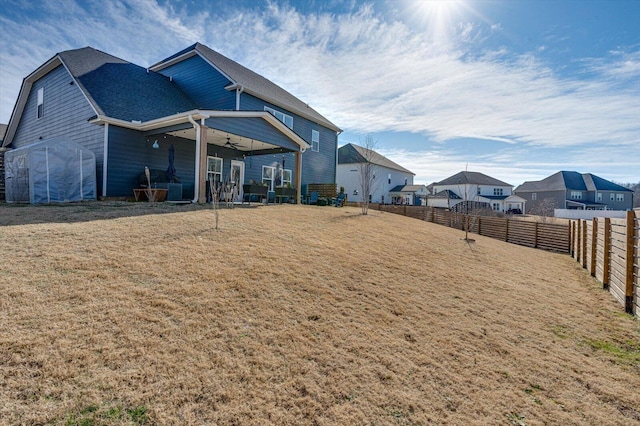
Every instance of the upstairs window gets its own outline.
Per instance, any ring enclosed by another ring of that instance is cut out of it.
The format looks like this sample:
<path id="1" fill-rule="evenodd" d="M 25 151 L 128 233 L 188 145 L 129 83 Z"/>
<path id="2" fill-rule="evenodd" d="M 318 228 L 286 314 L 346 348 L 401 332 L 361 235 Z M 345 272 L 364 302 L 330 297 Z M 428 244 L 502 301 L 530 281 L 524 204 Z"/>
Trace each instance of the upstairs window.
<path id="1" fill-rule="evenodd" d="M 266 111 L 270 113 L 275 116 L 278 120 L 282 122 L 288 127 L 293 130 L 293 117 L 288 115 L 269 107 L 265 106 L 263 111 Z"/>
<path id="2" fill-rule="evenodd" d="M 44 88 L 40 88 L 37 92 L 37 118 L 39 119 L 43 117 L 44 95 Z"/>
<path id="3" fill-rule="evenodd" d="M 623 193 L 620 193 L 616 194 L 616 201 L 624 201 L 624 195 Z"/>
<path id="4" fill-rule="evenodd" d="M 571 199 L 574 200 L 581 200 L 582 198 L 582 192 L 580 191 L 571 191 L 570 196 Z"/>
<path id="5" fill-rule="evenodd" d="M 597 194 L 597 201 L 600 202 L 602 201 L 602 194 L 603 193 L 599 192 Z"/>
<path id="6" fill-rule="evenodd" d="M 312 130 L 312 151 L 317 152 L 319 152 L 319 132 L 315 130 Z"/>
<path id="7" fill-rule="evenodd" d="M 610 196 L 610 201 L 615 201 L 615 193 L 611 193 Z"/>
<path id="8" fill-rule="evenodd" d="M 481 187 L 479 186 L 477 186 L 477 195 L 481 195 Z"/>
<path id="9" fill-rule="evenodd" d="M 502 196 L 503 194 L 503 188 L 494 188 L 493 190 L 494 196 Z"/>
<path id="10" fill-rule="evenodd" d="M 532 201 L 538 200 L 537 199 L 537 193 L 532 193 L 531 197 Z"/>

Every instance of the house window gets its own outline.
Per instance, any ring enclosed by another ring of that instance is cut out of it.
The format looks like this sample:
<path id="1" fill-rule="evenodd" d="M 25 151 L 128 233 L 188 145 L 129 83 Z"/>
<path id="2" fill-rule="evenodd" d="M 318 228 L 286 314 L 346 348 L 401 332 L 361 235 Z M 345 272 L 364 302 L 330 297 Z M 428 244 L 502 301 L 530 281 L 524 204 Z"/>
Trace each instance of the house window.
<path id="1" fill-rule="evenodd" d="M 281 172 L 281 176 L 282 186 L 286 187 L 290 187 L 292 182 L 292 171 L 289 169 L 283 169 Z"/>
<path id="2" fill-rule="evenodd" d="M 222 180 L 222 174 L 223 160 L 222 158 L 207 156 L 207 179 L 213 181 L 215 185 L 219 184 Z"/>
<path id="3" fill-rule="evenodd" d="M 479 186 L 477 186 L 477 195 L 481 195 L 481 187 Z"/>
<path id="4" fill-rule="evenodd" d="M 537 199 L 537 193 L 532 193 L 531 197 L 532 201 L 538 200 Z"/>
<path id="5" fill-rule="evenodd" d="M 391 174 L 388 174 L 388 184 L 391 184 Z"/>
<path id="6" fill-rule="evenodd" d="M 264 105 L 264 110 L 270 113 L 275 116 L 278 120 L 284 123 L 285 125 L 291 129 L 293 129 L 293 117 L 288 115 L 269 107 L 265 106 Z"/>
<path id="7" fill-rule="evenodd" d="M 37 92 L 37 118 L 39 119 L 43 117 L 43 113 L 44 95 L 44 88 L 40 88 Z"/>
<path id="8" fill-rule="evenodd" d="M 603 193 L 599 192 L 597 194 L 597 201 L 600 202 L 602 201 L 602 194 Z"/>
<path id="9" fill-rule="evenodd" d="M 319 152 L 319 132 L 315 130 L 312 130 L 312 151 L 317 152 Z"/>
<path id="10" fill-rule="evenodd" d="M 494 188 L 493 190 L 494 196 L 502 196 L 503 194 L 503 188 Z"/>
<path id="11" fill-rule="evenodd" d="M 498 203 L 493 203 L 492 206 L 493 206 L 493 210 L 495 211 L 499 211 L 500 209 L 500 204 Z"/>
<path id="12" fill-rule="evenodd" d="M 570 196 L 571 199 L 574 200 L 581 200 L 582 198 L 582 192 L 580 191 L 571 191 Z"/>
<path id="13" fill-rule="evenodd" d="M 273 191 L 274 189 L 274 183 L 275 167 L 269 166 L 262 166 L 262 182 L 267 185 L 269 191 Z"/>
<path id="14" fill-rule="evenodd" d="M 610 195 L 610 201 L 615 201 L 615 195 L 616 194 L 612 193 Z"/>
<path id="15" fill-rule="evenodd" d="M 616 194 L 616 201 L 624 201 L 624 195 L 623 193 L 620 193 Z"/>

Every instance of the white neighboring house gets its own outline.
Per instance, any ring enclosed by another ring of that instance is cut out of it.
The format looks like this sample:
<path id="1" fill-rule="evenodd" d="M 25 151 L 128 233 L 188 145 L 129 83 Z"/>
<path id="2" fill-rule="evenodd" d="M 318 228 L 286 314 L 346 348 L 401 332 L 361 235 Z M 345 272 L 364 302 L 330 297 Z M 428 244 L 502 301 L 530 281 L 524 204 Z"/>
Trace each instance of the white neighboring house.
<path id="1" fill-rule="evenodd" d="M 427 189 L 425 185 L 398 185 L 389 191 L 389 195 L 391 198 L 391 204 L 406 205 L 426 205 Z"/>
<path id="2" fill-rule="evenodd" d="M 370 202 L 388 204 L 392 202 L 390 191 L 399 186 L 413 186 L 414 173 L 372 150 L 350 143 L 338 148 L 338 162 L 336 176 L 337 187 L 344 187 L 349 201 L 358 202 L 362 201 L 360 174 L 362 164 L 366 163 L 368 158 L 373 167 L 373 182 L 370 197 Z M 413 198 L 410 203 L 413 204 Z"/>
<path id="3" fill-rule="evenodd" d="M 433 207 L 449 208 L 462 212 L 466 202 L 469 210 L 476 209 L 489 209 L 499 212 L 525 212 L 525 199 L 513 194 L 513 186 L 497 179 L 478 172 L 463 171 L 431 185 L 431 193 L 428 197 L 427 205 Z"/>

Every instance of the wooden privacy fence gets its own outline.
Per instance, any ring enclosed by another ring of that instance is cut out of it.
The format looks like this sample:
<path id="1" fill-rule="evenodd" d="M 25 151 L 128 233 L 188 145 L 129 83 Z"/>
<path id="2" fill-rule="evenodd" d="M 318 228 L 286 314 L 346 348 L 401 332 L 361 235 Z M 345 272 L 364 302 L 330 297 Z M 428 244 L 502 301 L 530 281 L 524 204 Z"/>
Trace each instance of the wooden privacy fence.
<path id="1" fill-rule="evenodd" d="M 514 219 L 482 216 L 466 215 L 438 208 L 421 206 L 414 206 L 378 205 L 377 209 L 383 211 L 399 214 L 463 230 L 465 229 L 465 221 L 467 221 L 469 232 L 520 245 L 554 251 L 568 253 L 570 248 L 570 229 L 569 225 L 530 222 Z"/>
<path id="2" fill-rule="evenodd" d="M 571 220 L 571 254 L 578 262 L 603 284 L 603 288 L 608 290 L 625 308 L 626 312 L 631 314 L 640 313 L 640 211 L 628 211 L 625 219 L 601 218 L 595 218 L 591 220 Z"/>

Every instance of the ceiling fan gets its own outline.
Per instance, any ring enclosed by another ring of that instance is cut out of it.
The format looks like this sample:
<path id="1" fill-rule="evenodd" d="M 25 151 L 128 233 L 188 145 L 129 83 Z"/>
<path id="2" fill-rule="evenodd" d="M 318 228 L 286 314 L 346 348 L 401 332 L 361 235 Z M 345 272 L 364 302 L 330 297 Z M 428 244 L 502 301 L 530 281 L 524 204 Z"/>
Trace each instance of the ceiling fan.
<path id="1" fill-rule="evenodd" d="M 231 142 L 229 136 L 227 136 L 227 140 L 225 144 L 223 146 L 226 148 L 238 150 L 238 148 L 236 148 L 240 145 L 239 143 Z"/>

